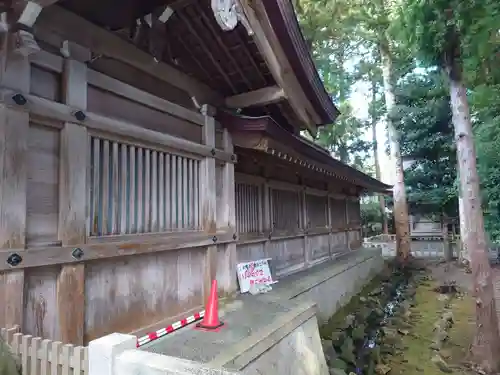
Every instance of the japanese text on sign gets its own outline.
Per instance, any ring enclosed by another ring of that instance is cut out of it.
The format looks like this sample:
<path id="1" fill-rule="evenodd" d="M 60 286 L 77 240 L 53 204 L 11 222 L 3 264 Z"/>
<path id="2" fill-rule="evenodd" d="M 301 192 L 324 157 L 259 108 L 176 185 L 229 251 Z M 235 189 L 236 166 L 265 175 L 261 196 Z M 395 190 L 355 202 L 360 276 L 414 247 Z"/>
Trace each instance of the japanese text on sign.
<path id="1" fill-rule="evenodd" d="M 262 259 L 256 261 L 241 263 L 237 264 L 237 273 L 241 292 L 244 293 L 249 291 L 251 285 L 258 284 L 264 284 L 269 285 L 274 283 L 271 274 L 268 261 L 270 259 Z"/>

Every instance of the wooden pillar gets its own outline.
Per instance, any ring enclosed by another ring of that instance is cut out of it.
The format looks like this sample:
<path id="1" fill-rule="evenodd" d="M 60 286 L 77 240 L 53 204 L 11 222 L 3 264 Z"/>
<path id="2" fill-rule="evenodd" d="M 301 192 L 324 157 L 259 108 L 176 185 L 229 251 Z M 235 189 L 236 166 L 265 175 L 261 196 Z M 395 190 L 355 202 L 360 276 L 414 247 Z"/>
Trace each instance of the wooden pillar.
<path id="1" fill-rule="evenodd" d="M 73 123 L 67 122 L 61 132 L 60 143 L 59 207 L 58 236 L 63 246 L 69 246 L 82 244 L 86 242 L 87 230 L 86 222 L 87 210 L 87 157 L 89 148 L 88 143 L 89 136 L 85 127 Z M 57 300 L 60 340 L 64 343 L 70 343 L 76 345 L 83 345 L 85 316 L 85 267 L 83 262 L 63 265 L 57 281 Z M 84 112 L 87 106 L 87 67 L 83 62 L 74 60 L 74 54 L 70 54 L 69 58 L 64 61 L 63 82 L 64 103 Z M 74 51 L 78 47 L 70 46 L 69 50 Z M 86 57 L 91 58 L 88 52 Z"/>
<path id="2" fill-rule="evenodd" d="M 12 249 L 25 249 L 27 177 L 27 147 L 29 128 L 29 113 L 22 111 L 22 107 L 11 109 L 1 104 L 0 109 L 0 246 L 1 250 Z M 22 326 L 23 321 L 24 291 L 24 270 L 14 270 L 0 274 L 0 327 Z M 1 57 L 5 62 L 5 70 L 1 78 L 2 85 L 16 90 L 21 93 L 29 93 L 30 87 L 30 65 L 28 59 L 4 49 Z"/>
<path id="3" fill-rule="evenodd" d="M 216 234 L 216 177 L 215 179 L 216 168 L 215 159 L 212 157 L 206 157 L 201 161 L 200 170 L 200 197 L 201 219 L 202 228 L 206 233 Z M 217 245 L 215 244 L 207 247 L 205 258 L 205 263 L 203 291 L 205 303 L 209 295 L 212 281 L 216 278 L 217 270 Z M 203 144 L 213 147 L 215 150 L 215 128 L 214 109 L 207 105 L 203 105 L 202 112 L 205 117 L 205 121 L 203 129 Z"/>
<path id="4" fill-rule="evenodd" d="M 349 210 L 349 203 L 348 205 L 349 199 L 349 197 L 346 197 L 345 200 L 345 212 L 346 230 L 346 234 L 345 232 L 347 246 L 348 250 L 351 250 L 350 240 L 349 231 L 350 227 L 349 218 L 349 213 L 348 208 Z"/>
<path id="5" fill-rule="evenodd" d="M 328 238 L 329 256 L 331 259 L 332 255 L 332 245 L 333 241 L 332 224 L 332 214 L 331 197 L 329 193 L 326 198 L 327 198 L 327 224 L 329 231 Z"/>
<path id="6" fill-rule="evenodd" d="M 262 186 L 262 194 L 263 205 L 262 207 L 263 215 L 262 217 L 263 221 L 262 223 L 263 231 L 271 234 L 273 229 L 271 213 L 271 204 L 270 187 L 266 178 L 266 182 Z M 272 258 L 271 253 L 270 255 L 271 249 L 271 245 L 269 237 L 264 243 L 264 252 L 268 258 Z"/>
<path id="7" fill-rule="evenodd" d="M 311 250 L 308 236 L 309 226 L 309 220 L 307 206 L 306 192 L 306 188 L 305 187 L 299 192 L 299 196 L 301 203 L 299 206 L 301 207 L 301 220 L 303 224 L 304 240 L 304 249 L 305 267 L 307 268 L 311 263 Z"/>
<path id="8" fill-rule="evenodd" d="M 224 227 L 228 227 L 234 232 L 234 239 L 236 239 L 236 226 L 235 203 L 235 180 L 234 163 L 226 162 L 223 168 L 223 176 L 222 180 L 223 186 L 222 196 L 223 218 Z M 235 241 L 224 245 L 224 260 L 225 276 L 221 288 L 227 293 L 231 294 L 237 290 L 236 271 L 237 257 Z M 234 149 L 231 135 L 227 129 L 223 129 L 223 143 L 224 151 L 230 153 L 234 153 Z"/>

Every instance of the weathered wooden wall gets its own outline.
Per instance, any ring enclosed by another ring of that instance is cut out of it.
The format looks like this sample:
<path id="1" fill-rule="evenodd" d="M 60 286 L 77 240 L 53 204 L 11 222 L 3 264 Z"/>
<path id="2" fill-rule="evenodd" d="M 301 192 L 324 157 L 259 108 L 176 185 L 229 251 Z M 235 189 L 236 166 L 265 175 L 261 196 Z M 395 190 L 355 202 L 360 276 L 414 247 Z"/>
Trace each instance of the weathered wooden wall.
<path id="1" fill-rule="evenodd" d="M 1 155 L 0 240 L 0 327 L 21 324 L 24 333 L 79 345 L 101 335 L 113 332 L 130 332 L 189 311 L 202 309 L 212 278 L 220 277 L 222 294 L 236 289 L 234 273 L 235 265 L 234 180 L 234 159 L 230 135 L 216 124 L 208 107 L 202 115 L 90 69 L 76 58 L 64 58 L 42 51 L 28 61 L 24 59 L 10 60 L 1 87 L 3 101 L 0 105 Z M 27 105 L 16 105 L 11 98 L 16 93 L 24 93 Z M 12 267 L 6 262 L 13 253 L 22 256 L 22 262 Z M 87 118 L 78 120 L 73 113 L 80 109 Z"/>
<path id="2" fill-rule="evenodd" d="M 273 173 L 273 179 L 246 173 L 236 173 L 236 225 L 239 236 L 237 255 L 239 262 L 271 257 L 273 270 L 278 278 L 310 267 L 335 257 L 344 252 L 361 247 L 359 197 L 343 195 L 335 191 L 334 187 L 322 190 L 292 181 L 297 179 L 294 170 L 283 170 L 279 173 Z M 256 171 L 265 169 L 266 161 L 256 153 L 253 157 L 253 165 L 248 168 L 237 165 L 239 170 Z M 311 185 L 321 186 L 323 184 L 302 178 Z"/>
<path id="3" fill-rule="evenodd" d="M 200 113 L 166 100 L 87 67 L 88 51 L 72 45 L 69 59 L 43 51 L 28 59 L 10 57 L 1 83 L 0 132 L 0 327 L 20 324 L 24 333 L 78 345 L 110 332 L 128 332 L 167 322 L 194 310 L 202 309 L 212 279 L 217 277 L 222 295 L 236 290 L 236 262 L 267 257 L 273 258 L 273 267 L 278 277 L 312 266 L 360 245 L 359 203 L 356 197 L 347 197 L 322 184 L 304 177 L 302 185 L 285 167 L 275 174 L 280 181 L 256 176 L 263 165 L 269 166 L 269 159 L 261 160 L 236 178 L 234 151 L 230 134 L 216 123 L 208 106 Z M 27 100 L 25 105 L 16 104 L 12 96 L 21 92 Z M 7 262 L 16 253 L 20 264 L 11 265 Z"/>

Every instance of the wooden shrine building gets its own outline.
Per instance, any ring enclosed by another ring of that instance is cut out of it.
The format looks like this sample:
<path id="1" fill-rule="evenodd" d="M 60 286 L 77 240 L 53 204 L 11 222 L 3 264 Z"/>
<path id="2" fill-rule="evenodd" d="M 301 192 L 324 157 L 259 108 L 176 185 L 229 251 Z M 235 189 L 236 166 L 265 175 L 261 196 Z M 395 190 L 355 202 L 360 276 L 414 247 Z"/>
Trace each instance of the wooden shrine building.
<path id="1" fill-rule="evenodd" d="M 20 324 L 24 333 L 78 345 L 111 332 L 131 332 L 202 309 L 212 278 L 218 278 L 221 296 L 236 292 L 236 263 L 269 256 L 278 279 L 360 247 L 359 195 L 365 191 L 386 192 L 390 187 L 331 158 L 327 152 L 299 136 L 300 130 L 316 131 L 318 126 L 333 122 L 338 114 L 317 73 L 289 0 L 234 0 L 224 9 L 216 9 L 220 1 L 199 0 L 20 0 L 0 1 L 2 45 L 0 127 L 0 328 Z"/>

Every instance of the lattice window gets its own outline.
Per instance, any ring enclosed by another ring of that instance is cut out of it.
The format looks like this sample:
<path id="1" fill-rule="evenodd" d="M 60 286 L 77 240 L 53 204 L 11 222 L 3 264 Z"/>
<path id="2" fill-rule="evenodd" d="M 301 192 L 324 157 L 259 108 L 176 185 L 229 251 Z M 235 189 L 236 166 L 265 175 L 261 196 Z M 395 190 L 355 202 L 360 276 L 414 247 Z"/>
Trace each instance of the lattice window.
<path id="1" fill-rule="evenodd" d="M 155 150 L 92 137 L 91 142 L 90 173 L 90 235 L 97 236 L 120 234 L 163 232 L 198 229 L 200 225 L 199 218 L 199 160 Z"/>
<path id="2" fill-rule="evenodd" d="M 282 190 L 271 189 L 272 219 L 273 229 L 280 231 L 297 231 L 300 227 L 299 195 L 298 192 Z"/>
<path id="3" fill-rule="evenodd" d="M 348 200 L 347 202 L 348 216 L 349 224 L 360 224 L 361 222 L 360 209 L 360 205 L 358 201 L 356 201 Z"/>
<path id="4" fill-rule="evenodd" d="M 236 218 L 237 229 L 239 233 L 252 233 L 259 232 L 260 228 L 259 217 L 259 186 L 250 184 L 241 183 L 237 183 L 235 192 Z"/>
<path id="5" fill-rule="evenodd" d="M 327 217 L 327 197 L 306 194 L 306 203 L 307 211 L 308 227 L 313 228 L 319 228 L 328 226 Z"/>
<path id="6" fill-rule="evenodd" d="M 346 224 L 346 201 L 342 199 L 330 198 L 331 216 L 331 223 L 333 229 L 341 229 L 345 228 Z"/>

